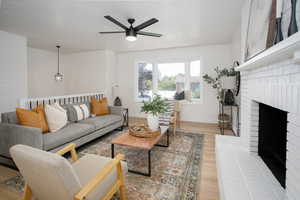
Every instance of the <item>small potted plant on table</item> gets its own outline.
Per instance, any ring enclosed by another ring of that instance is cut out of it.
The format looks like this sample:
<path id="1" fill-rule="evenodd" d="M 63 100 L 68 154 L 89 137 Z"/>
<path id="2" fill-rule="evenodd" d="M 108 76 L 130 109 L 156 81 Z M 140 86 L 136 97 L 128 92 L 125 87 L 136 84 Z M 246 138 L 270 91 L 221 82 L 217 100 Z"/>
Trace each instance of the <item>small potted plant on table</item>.
<path id="1" fill-rule="evenodd" d="M 167 112 L 168 103 L 162 97 L 158 95 L 155 95 L 153 99 L 149 101 L 143 101 L 143 105 L 141 109 L 141 112 L 145 112 L 147 115 L 147 122 L 150 129 L 154 131 L 158 130 L 159 126 L 159 114 L 161 114 Z"/>

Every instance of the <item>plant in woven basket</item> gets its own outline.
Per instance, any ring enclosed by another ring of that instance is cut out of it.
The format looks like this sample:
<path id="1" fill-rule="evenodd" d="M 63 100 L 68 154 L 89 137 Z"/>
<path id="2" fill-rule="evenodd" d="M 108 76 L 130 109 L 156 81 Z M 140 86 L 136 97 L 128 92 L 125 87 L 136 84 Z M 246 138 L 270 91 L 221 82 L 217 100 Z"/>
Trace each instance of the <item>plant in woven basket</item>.
<path id="1" fill-rule="evenodd" d="M 141 109 L 141 112 L 145 112 L 147 115 L 147 120 L 149 128 L 153 130 L 157 130 L 159 126 L 158 116 L 159 114 L 167 112 L 168 108 L 168 104 L 165 99 L 158 95 L 155 95 L 153 99 L 149 101 L 143 101 L 143 105 Z"/>

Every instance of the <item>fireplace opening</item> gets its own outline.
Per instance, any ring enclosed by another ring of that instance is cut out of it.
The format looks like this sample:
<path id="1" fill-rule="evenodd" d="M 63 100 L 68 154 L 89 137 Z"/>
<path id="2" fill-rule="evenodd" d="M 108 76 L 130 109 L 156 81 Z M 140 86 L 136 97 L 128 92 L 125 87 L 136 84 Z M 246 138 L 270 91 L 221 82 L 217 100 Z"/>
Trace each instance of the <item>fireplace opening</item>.
<path id="1" fill-rule="evenodd" d="M 286 161 L 287 129 L 287 112 L 278 109 L 261 103 L 259 105 L 259 132 L 258 153 L 259 155 L 282 186 L 284 189 L 286 185 Z"/>

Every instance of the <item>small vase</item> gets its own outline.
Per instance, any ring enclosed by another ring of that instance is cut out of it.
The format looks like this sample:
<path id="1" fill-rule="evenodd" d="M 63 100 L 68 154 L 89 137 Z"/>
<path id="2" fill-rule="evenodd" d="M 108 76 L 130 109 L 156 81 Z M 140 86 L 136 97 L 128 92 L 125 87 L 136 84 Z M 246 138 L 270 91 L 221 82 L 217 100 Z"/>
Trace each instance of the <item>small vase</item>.
<path id="1" fill-rule="evenodd" d="M 291 17 L 289 26 L 288 31 L 288 36 L 290 36 L 297 32 L 298 32 L 297 22 L 296 17 L 296 8 L 297 0 L 291 0 Z"/>
<path id="2" fill-rule="evenodd" d="M 150 129 L 154 131 L 157 131 L 159 127 L 159 117 L 155 115 L 151 114 L 148 114 L 147 117 L 147 122 Z"/>
<path id="3" fill-rule="evenodd" d="M 114 106 L 122 106 L 122 103 L 120 98 L 118 97 L 116 97 L 114 101 Z"/>
<path id="4" fill-rule="evenodd" d="M 283 39 L 282 29 L 281 27 L 282 23 L 280 22 L 282 22 L 282 18 L 280 17 L 281 18 L 277 18 L 276 21 L 276 31 L 274 41 L 273 43 L 274 45 L 282 41 Z"/>

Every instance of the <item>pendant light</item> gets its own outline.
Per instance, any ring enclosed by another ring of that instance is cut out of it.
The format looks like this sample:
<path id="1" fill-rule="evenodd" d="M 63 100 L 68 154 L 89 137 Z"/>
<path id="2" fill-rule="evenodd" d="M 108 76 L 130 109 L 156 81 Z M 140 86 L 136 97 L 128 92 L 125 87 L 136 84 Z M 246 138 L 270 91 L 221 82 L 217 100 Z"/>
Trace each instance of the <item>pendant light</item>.
<path id="1" fill-rule="evenodd" d="M 60 46 L 55 46 L 57 47 L 58 55 L 58 72 L 54 75 L 56 76 L 54 76 L 56 81 L 62 81 L 63 79 L 63 73 L 62 75 L 59 71 L 60 67 L 59 63 L 60 65 L 59 56 L 60 55 L 59 52 Z"/>

